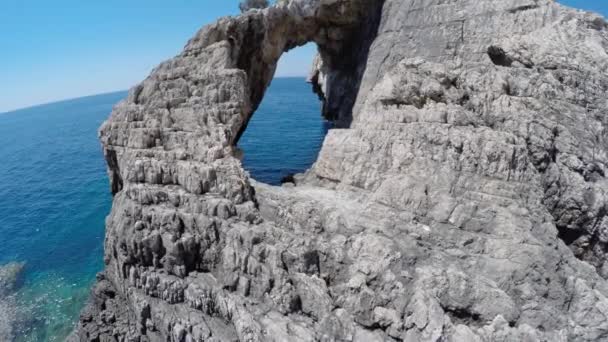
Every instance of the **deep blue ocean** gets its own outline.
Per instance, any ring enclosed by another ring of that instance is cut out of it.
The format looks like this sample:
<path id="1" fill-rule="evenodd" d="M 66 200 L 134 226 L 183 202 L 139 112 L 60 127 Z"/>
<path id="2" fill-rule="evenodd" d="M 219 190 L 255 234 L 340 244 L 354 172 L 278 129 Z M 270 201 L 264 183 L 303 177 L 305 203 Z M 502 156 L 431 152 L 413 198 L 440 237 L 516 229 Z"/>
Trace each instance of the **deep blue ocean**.
<path id="1" fill-rule="evenodd" d="M 114 104 L 126 96 L 126 92 L 118 92 L 44 105 L 8 113 L 0 114 L 0 265 L 13 261 L 26 262 L 24 283 L 17 295 L 19 308 L 27 318 L 19 341 L 62 341 L 71 330 L 87 298 L 96 273 L 103 268 L 104 219 L 111 207 L 111 197 L 100 145 L 97 138 L 97 129 L 108 116 Z M 244 152 L 243 164 L 255 180 L 278 185 L 282 177 L 292 173 L 305 171 L 315 160 L 329 125 L 321 119 L 319 101 L 303 78 L 280 78 L 274 80 L 263 101 L 238 145 Z"/>
<path id="2" fill-rule="evenodd" d="M 243 164 L 254 179 L 269 184 L 278 185 L 283 177 L 307 170 L 315 161 L 331 123 L 322 120 L 321 113 L 321 103 L 313 92 L 310 84 L 306 83 L 304 78 L 278 78 L 273 80 L 260 106 L 250 121 L 247 128 L 238 145 L 244 151 Z"/>

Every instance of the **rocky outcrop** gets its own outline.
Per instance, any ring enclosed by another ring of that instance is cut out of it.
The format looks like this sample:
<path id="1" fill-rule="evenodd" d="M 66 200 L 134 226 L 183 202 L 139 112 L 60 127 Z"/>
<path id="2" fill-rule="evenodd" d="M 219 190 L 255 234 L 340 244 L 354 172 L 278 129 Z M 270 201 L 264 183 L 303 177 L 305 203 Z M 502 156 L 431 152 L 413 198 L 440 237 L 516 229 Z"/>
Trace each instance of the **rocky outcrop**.
<path id="1" fill-rule="evenodd" d="M 21 285 L 24 265 L 23 263 L 11 263 L 0 266 L 0 341 L 12 341 L 18 336 L 19 324 L 23 318 L 21 312 L 19 312 L 17 303 L 15 301 L 14 294 Z"/>
<path id="2" fill-rule="evenodd" d="M 71 340 L 126 341 L 596 341 L 608 339 L 607 188 L 606 92 L 608 88 L 608 24 L 598 16 L 565 8 L 549 0 L 352 1 L 296 0 L 223 20 L 201 30 L 179 56 L 159 66 L 117 106 L 100 131 L 114 195 L 113 209 L 107 220 L 104 269 Z M 281 53 L 309 41 L 316 41 L 320 52 L 311 80 L 324 102 L 324 115 L 337 121 L 340 128 L 329 131 L 317 161 L 308 173 L 294 177 L 296 186 L 273 187 L 251 180 L 236 157 L 235 145 L 268 86 Z"/>
<path id="3" fill-rule="evenodd" d="M 4 297 L 8 296 L 12 294 L 17 290 L 21 283 L 22 279 L 22 274 L 25 264 L 13 262 L 14 263 L 9 263 L 0 267 L 0 297 Z"/>

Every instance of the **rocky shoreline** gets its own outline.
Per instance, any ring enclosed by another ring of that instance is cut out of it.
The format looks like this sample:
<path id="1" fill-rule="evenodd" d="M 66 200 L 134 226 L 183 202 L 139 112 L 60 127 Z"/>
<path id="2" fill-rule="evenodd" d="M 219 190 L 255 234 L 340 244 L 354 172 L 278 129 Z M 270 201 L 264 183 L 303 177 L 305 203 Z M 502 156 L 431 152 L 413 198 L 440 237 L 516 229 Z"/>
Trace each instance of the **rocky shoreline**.
<path id="1" fill-rule="evenodd" d="M 608 166 L 608 23 L 599 16 L 564 7 L 551 0 L 367 0 L 296 0 L 220 20 L 196 33 L 179 56 L 160 65 L 117 106 L 99 131 L 115 200 L 106 225 L 105 266 L 70 341 L 607 341 L 608 337 L 608 183 L 605 176 Z M 316 42 L 320 50 L 310 79 L 324 103 L 322 114 L 337 124 L 328 134 L 317 161 L 308 172 L 294 177 L 295 186 L 274 187 L 253 181 L 242 167 L 234 149 L 271 80 L 282 52 L 309 42 Z"/>
<path id="2" fill-rule="evenodd" d="M 15 293 L 22 284 L 22 275 L 25 264 L 13 262 L 0 266 L 0 341 L 13 341 L 17 335 L 19 330 L 19 325 L 23 318 L 23 313 L 19 311 L 14 296 Z"/>

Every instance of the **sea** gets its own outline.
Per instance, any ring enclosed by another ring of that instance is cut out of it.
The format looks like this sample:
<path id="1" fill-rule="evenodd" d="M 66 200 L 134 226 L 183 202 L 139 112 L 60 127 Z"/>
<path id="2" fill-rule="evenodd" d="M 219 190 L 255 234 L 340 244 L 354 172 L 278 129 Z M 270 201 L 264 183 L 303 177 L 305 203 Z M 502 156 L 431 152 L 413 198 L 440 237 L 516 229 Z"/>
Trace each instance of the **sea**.
<path id="1" fill-rule="evenodd" d="M 112 200 L 97 130 L 110 113 L 113 106 L 126 96 L 127 92 L 117 92 L 42 105 L 0 114 L 0 265 L 15 261 L 26 263 L 23 283 L 16 295 L 19 310 L 23 318 L 17 341 L 63 341 L 73 328 L 88 297 L 97 272 L 103 269 L 104 220 L 110 209 Z M 284 176 L 305 171 L 310 167 L 316 158 L 326 134 L 331 124 L 321 119 L 320 102 L 303 78 L 275 78 L 269 88 L 263 102 L 255 113 L 239 143 L 243 155 L 243 165 L 253 178 L 261 182 L 278 185 Z"/>

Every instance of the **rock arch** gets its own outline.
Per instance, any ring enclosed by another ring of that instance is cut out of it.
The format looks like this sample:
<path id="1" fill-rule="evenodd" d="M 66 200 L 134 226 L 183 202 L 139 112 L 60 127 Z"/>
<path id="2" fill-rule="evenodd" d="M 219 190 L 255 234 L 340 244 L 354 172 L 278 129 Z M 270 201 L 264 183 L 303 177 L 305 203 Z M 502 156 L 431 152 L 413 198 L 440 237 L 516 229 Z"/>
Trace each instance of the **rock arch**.
<path id="1" fill-rule="evenodd" d="M 608 26 L 602 18 L 563 7 L 551 0 L 350 0 L 293 0 L 288 3 L 222 20 L 201 30 L 179 56 L 162 64 L 118 106 L 100 131 L 115 197 L 107 225 L 104 272 L 99 276 L 91 304 L 82 317 L 77 334 L 81 340 L 262 340 L 451 341 L 518 340 L 592 341 L 608 337 L 608 290 L 606 253 L 608 218 L 605 95 L 608 88 Z M 319 44 L 320 56 L 312 79 L 325 102 L 324 114 L 348 129 L 332 130 L 304 186 L 290 189 L 252 185 L 232 150 L 264 94 L 282 52 L 309 41 Z"/>
<path id="2" fill-rule="evenodd" d="M 316 42 L 319 51 L 312 77 L 316 92 L 324 102 L 324 115 L 344 127 L 348 126 L 370 47 L 380 20 L 382 1 L 305 1 L 297 0 L 260 10 L 251 10 L 240 16 L 223 18 L 205 27 L 190 40 L 181 54 L 155 68 L 147 79 L 132 89 L 126 99 L 117 105 L 99 132 L 108 166 L 114 205 L 108 218 L 105 246 L 106 270 L 97 285 L 100 300 L 109 295 L 126 294 L 128 285 L 138 289 L 132 294 L 141 299 L 129 298 L 128 308 L 111 301 L 101 307 L 92 305 L 88 308 L 98 315 L 101 308 L 126 319 L 131 315 L 138 317 L 136 326 L 119 322 L 122 336 L 168 336 L 167 324 L 174 333 L 185 326 L 196 339 L 206 335 L 190 331 L 205 324 L 204 320 L 182 324 L 159 317 L 169 305 L 194 301 L 206 291 L 208 300 L 194 305 L 195 310 L 209 311 L 229 322 L 209 333 L 218 336 L 257 341 L 263 334 L 260 326 L 229 292 L 239 291 L 260 299 L 276 286 L 264 282 L 242 283 L 245 279 L 223 255 L 234 249 L 229 245 L 243 239 L 224 230 L 229 226 L 244 224 L 263 225 L 265 221 L 260 209 L 261 203 L 271 196 L 258 196 L 234 152 L 235 146 L 260 102 L 273 76 L 279 59 L 284 52 L 309 42 Z M 292 292 L 277 297 L 286 312 L 300 309 Z M 80 336 L 91 336 L 99 333 L 100 325 L 84 324 L 79 331 Z M 306 260 L 317 260 L 316 251 L 304 251 Z M 187 277 L 195 277 L 198 288 L 188 285 Z M 239 248 L 234 246 L 235 258 L 241 259 Z M 305 267 L 312 270 L 315 266 L 307 261 Z"/>
<path id="3" fill-rule="evenodd" d="M 319 52 L 311 78 L 317 92 L 324 102 L 323 110 L 324 116 L 345 127 L 350 123 L 352 110 L 365 65 L 367 54 L 379 22 L 382 1 L 294 1 L 262 10 L 252 10 L 240 16 L 223 18 L 201 30 L 186 46 L 182 54 L 156 68 L 147 79 L 131 91 L 128 98 L 119 104 L 108 121 L 99 131 L 109 168 L 113 194 L 123 189 L 124 182 L 165 184 L 169 181 L 186 187 L 196 193 L 206 192 L 213 181 L 202 180 L 207 174 L 196 179 L 177 176 L 178 170 L 163 170 L 157 162 L 152 168 L 129 164 L 139 158 L 130 154 L 138 150 L 162 147 L 170 151 L 178 150 L 184 158 L 203 163 L 231 155 L 230 149 L 235 146 L 260 102 L 273 76 L 279 59 L 283 53 L 295 47 L 313 41 L 317 43 Z M 239 185 L 232 188 L 242 200 L 251 199 Z M 222 177 L 221 172 L 211 172 L 211 177 Z M 179 158 L 168 152 L 169 159 Z"/>

